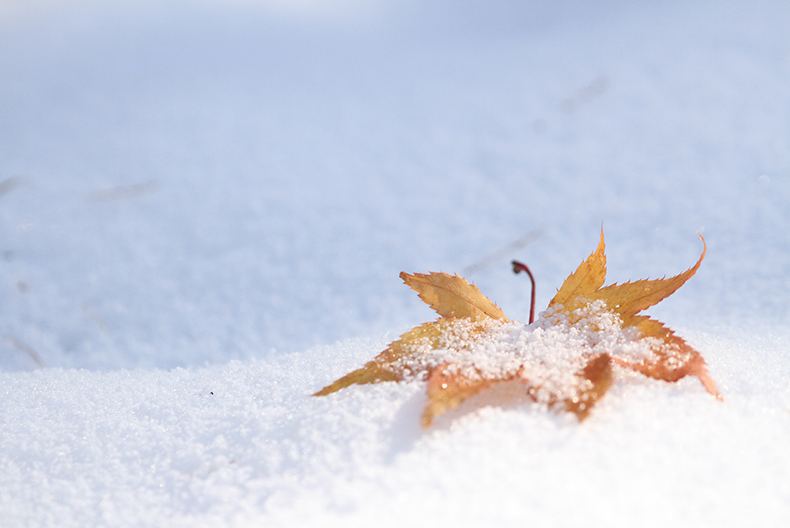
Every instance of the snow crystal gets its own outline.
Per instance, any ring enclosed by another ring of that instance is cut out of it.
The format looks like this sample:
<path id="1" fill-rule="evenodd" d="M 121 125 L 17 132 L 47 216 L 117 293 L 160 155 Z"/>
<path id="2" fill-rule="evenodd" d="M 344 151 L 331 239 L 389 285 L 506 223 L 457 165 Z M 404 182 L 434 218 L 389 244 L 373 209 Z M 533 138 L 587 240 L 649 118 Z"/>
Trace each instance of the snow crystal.
<path id="1" fill-rule="evenodd" d="M 508 379 L 519 378 L 526 382 L 531 396 L 540 403 L 550 403 L 576 398 L 580 392 L 589 387 L 590 382 L 581 376 L 581 371 L 593 357 L 605 354 L 622 363 L 640 363 L 650 358 L 654 349 L 662 344 L 659 340 L 642 336 L 636 328 L 623 326 L 619 315 L 607 309 L 604 301 L 596 300 L 568 313 L 562 305 L 557 305 L 541 313 L 536 321 L 530 325 L 516 321 L 508 322 L 490 318 L 478 321 L 467 318 L 438 320 L 441 334 L 434 340 L 425 336 L 413 344 L 403 347 L 408 352 L 388 367 L 409 379 L 425 379 L 428 371 L 439 366 L 448 374 L 459 374 L 470 379 Z"/>

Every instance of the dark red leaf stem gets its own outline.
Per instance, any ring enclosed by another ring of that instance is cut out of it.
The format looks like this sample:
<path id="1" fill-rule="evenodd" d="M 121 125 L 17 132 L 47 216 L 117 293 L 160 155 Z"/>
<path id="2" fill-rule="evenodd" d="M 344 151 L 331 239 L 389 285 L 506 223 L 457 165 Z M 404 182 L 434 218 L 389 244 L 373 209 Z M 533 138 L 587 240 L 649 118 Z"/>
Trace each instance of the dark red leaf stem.
<path id="1" fill-rule="evenodd" d="M 530 270 L 526 265 L 522 263 L 517 261 L 512 262 L 514 273 L 518 273 L 521 271 L 525 271 L 528 275 L 531 281 L 532 288 L 531 291 L 531 300 L 529 320 L 530 324 L 534 322 L 535 310 L 535 280 Z"/>

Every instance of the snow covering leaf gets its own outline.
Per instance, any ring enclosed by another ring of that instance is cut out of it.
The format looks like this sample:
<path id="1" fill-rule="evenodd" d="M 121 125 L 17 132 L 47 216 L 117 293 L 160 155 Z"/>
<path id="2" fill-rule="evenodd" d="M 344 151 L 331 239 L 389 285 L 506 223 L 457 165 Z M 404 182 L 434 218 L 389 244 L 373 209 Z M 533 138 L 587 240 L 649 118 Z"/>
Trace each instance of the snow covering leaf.
<path id="1" fill-rule="evenodd" d="M 717 397 L 721 397 L 712 379 L 708 376 L 704 361 L 700 354 L 658 321 L 637 314 L 671 295 L 697 272 L 706 254 L 706 243 L 700 234 L 704 249 L 696 264 L 684 272 L 668 279 L 642 280 L 601 287 L 606 276 L 603 233 L 598 248 L 567 280 L 550 304 L 561 306 L 569 316 L 576 307 L 596 301 L 603 301 L 607 309 L 620 317 L 622 327 L 635 327 L 643 338 L 655 338 L 658 342 L 654 344 L 652 356 L 633 361 L 620 358 L 616 362 L 653 378 L 668 381 L 677 381 L 687 375 L 697 376 L 708 392 Z"/>
<path id="2" fill-rule="evenodd" d="M 315 393 L 314 396 L 322 396 L 327 395 L 354 384 L 365 384 L 386 381 L 403 381 L 406 372 L 387 368 L 397 361 L 415 354 L 413 345 L 419 342 L 428 343 L 429 346 L 436 346 L 438 339 L 442 332 L 440 320 L 422 324 L 404 334 L 397 340 L 390 344 L 387 349 L 362 367 L 344 376 L 328 386 Z"/>
<path id="3" fill-rule="evenodd" d="M 636 327 L 642 337 L 652 337 L 664 342 L 659 346 L 654 347 L 651 357 L 635 362 L 630 362 L 626 360 L 619 360 L 618 364 L 625 366 L 650 377 L 670 382 L 674 382 L 688 375 L 696 376 L 710 394 L 721 400 L 721 395 L 718 391 L 715 383 L 708 374 L 705 362 L 701 355 L 681 338 L 675 335 L 673 331 L 667 328 L 661 323 L 646 316 L 636 316 L 631 319 L 631 325 Z"/>
<path id="4" fill-rule="evenodd" d="M 575 414 L 580 421 L 586 418 L 595 404 L 608 390 L 616 376 L 615 366 L 627 368 L 656 379 L 672 382 L 689 375 L 697 376 L 710 394 L 720 396 L 700 354 L 661 323 L 639 313 L 672 294 L 696 273 L 706 253 L 704 238 L 702 254 L 695 265 L 679 275 L 666 279 L 634 281 L 604 287 L 606 264 L 604 239 L 602 233 L 597 249 L 568 277 L 537 321 L 529 325 L 508 319 L 496 305 L 462 277 L 445 273 L 413 274 L 401 273 L 401 279 L 441 316 L 438 320 L 425 323 L 404 334 L 370 362 L 316 392 L 314 396 L 324 396 L 354 384 L 418 380 L 427 381 L 427 403 L 421 419 L 423 427 L 429 427 L 435 418 L 485 390 L 505 382 L 513 382 L 522 387 L 524 394 L 536 402 Z"/>

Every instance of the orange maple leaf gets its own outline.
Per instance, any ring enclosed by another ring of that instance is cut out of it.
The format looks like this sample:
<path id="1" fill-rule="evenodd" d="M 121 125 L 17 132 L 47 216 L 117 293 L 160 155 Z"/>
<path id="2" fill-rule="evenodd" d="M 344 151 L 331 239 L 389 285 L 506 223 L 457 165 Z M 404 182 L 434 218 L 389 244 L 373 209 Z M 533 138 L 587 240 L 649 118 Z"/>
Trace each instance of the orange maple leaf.
<path id="1" fill-rule="evenodd" d="M 427 428 L 436 417 L 486 389 L 501 383 L 514 382 L 523 385 L 526 395 L 535 401 L 573 413 L 581 420 L 587 417 L 594 404 L 607 392 L 614 379 L 614 365 L 631 369 L 655 379 L 676 381 L 688 375 L 697 376 L 710 394 L 721 397 L 707 371 L 701 355 L 661 323 L 639 313 L 672 294 L 696 273 L 706 253 L 704 238 L 702 255 L 692 268 L 672 278 L 631 282 L 603 287 L 606 271 L 603 232 L 598 247 L 565 281 L 538 320 L 528 325 L 510 321 L 498 306 L 462 277 L 445 273 L 413 274 L 401 273 L 401 279 L 441 316 L 438 320 L 425 323 L 404 334 L 374 359 L 314 394 L 322 397 L 351 385 L 417 379 L 427 380 L 427 401 L 421 424 Z M 516 263 L 515 271 L 528 268 Z"/>

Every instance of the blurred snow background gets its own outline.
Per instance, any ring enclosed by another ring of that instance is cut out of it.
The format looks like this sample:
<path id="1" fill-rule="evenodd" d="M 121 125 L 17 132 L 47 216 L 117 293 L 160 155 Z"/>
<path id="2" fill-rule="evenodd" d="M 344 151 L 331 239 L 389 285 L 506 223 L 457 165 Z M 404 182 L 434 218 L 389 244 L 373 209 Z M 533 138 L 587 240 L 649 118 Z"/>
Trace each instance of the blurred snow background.
<path id="1" fill-rule="evenodd" d="M 790 10 L 784 2 L 507 2 L 418 0 L 129 2 L 1 0 L 0 11 L 0 384 L 2 392 L 0 511 L 20 525 L 105 525 L 281 522 L 285 525 L 331 518 L 367 520 L 388 510 L 391 522 L 426 516 L 436 524 L 454 519 L 545 520 L 545 524 L 570 525 L 585 511 L 594 519 L 631 525 L 648 508 L 656 525 L 685 520 L 735 525 L 752 514 L 780 526 L 790 518 L 790 463 L 784 449 L 790 439 L 790 331 L 790 96 Z M 671 275 L 689 268 L 702 248 L 695 231 L 704 234 L 710 251 L 698 274 L 673 297 L 650 311 L 701 350 L 728 401 L 710 402 L 695 382 L 670 387 L 641 380 L 616 389 L 582 429 L 529 407 L 485 408 L 423 435 L 417 428 L 422 387 L 367 387 L 321 402 L 304 396 L 376 354 L 390 339 L 433 315 L 397 277 L 400 270 L 464 272 L 512 318 L 527 318 L 528 282 L 508 269 L 512 257 L 528 262 L 537 276 L 539 308 L 595 245 L 603 222 L 611 281 Z M 601 497 L 601 489 L 627 494 L 633 507 L 623 510 L 622 497 Z M 520 245 L 492 262 L 485 259 L 520 240 Z M 574 490 L 580 510 L 563 506 Z"/>

